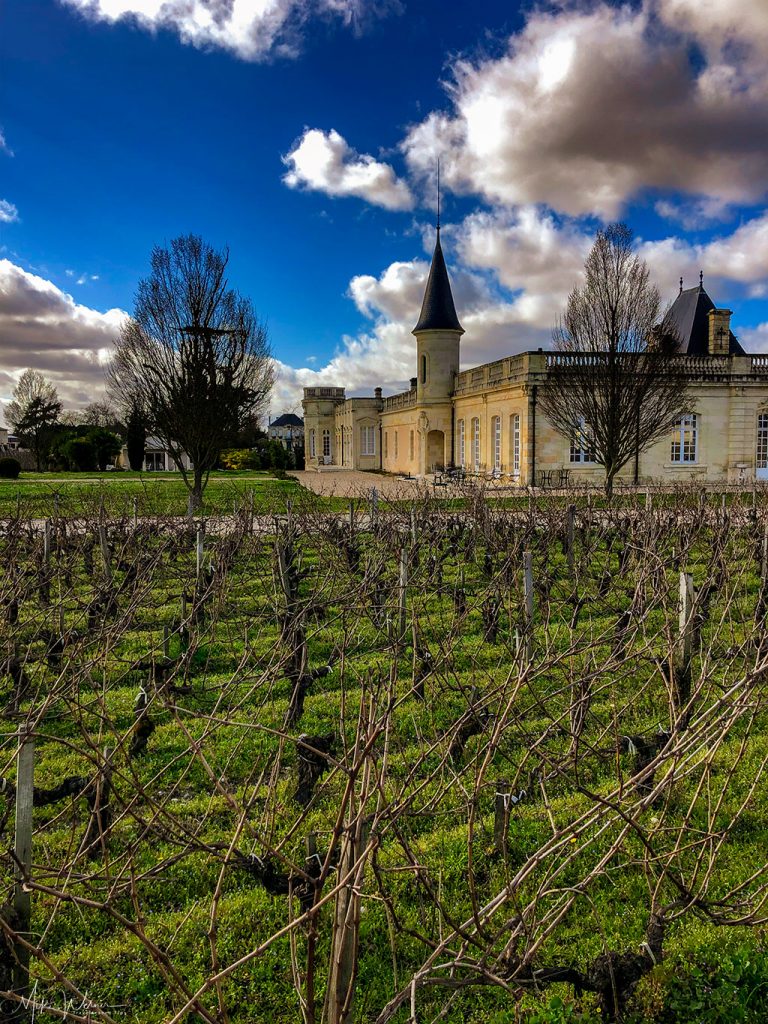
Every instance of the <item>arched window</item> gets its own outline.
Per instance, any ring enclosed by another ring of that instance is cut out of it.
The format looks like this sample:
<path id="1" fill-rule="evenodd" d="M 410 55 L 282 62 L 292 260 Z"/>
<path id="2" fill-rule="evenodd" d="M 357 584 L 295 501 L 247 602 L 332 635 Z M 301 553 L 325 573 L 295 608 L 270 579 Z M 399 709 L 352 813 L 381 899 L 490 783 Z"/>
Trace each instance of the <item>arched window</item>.
<path id="1" fill-rule="evenodd" d="M 510 436 L 511 458 L 512 473 L 519 476 L 520 470 L 520 414 L 513 414 L 510 418 Z"/>
<path id="2" fill-rule="evenodd" d="M 322 433 L 322 442 L 323 446 L 322 453 L 324 458 L 329 458 L 331 454 L 331 434 L 329 429 L 324 429 Z"/>
<path id="3" fill-rule="evenodd" d="M 424 353 L 421 356 L 421 364 L 420 369 L 421 383 L 425 384 L 427 380 L 427 357 Z"/>
<path id="4" fill-rule="evenodd" d="M 465 468 L 465 423 L 464 419 L 458 420 L 458 463 L 461 468 Z"/>
<path id="5" fill-rule="evenodd" d="M 480 466 L 480 419 L 476 417 L 472 419 L 472 465 L 474 472 L 479 472 Z"/>
<path id="6" fill-rule="evenodd" d="M 690 413 L 678 418 L 675 422 L 672 433 L 670 459 L 671 463 L 684 464 L 689 464 L 697 462 L 698 448 L 698 423 L 696 414 Z"/>
<path id="7" fill-rule="evenodd" d="M 493 451 L 493 468 L 497 471 L 501 469 L 502 445 L 501 416 L 493 416 L 492 421 Z"/>

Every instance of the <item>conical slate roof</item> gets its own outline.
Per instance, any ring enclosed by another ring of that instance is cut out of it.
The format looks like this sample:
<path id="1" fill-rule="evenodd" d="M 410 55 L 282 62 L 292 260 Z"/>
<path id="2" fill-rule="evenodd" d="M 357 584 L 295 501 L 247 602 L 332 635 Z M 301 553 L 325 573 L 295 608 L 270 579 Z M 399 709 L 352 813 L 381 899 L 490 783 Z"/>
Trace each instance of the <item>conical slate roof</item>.
<path id="1" fill-rule="evenodd" d="M 436 330 L 451 330 L 464 333 L 458 319 L 453 299 L 447 270 L 441 246 L 438 226 L 437 239 L 427 282 L 419 320 L 412 333 L 416 334 L 423 331 Z"/>
<path id="2" fill-rule="evenodd" d="M 706 355 L 708 351 L 709 327 L 708 313 L 716 306 L 702 285 L 697 287 L 681 291 L 670 310 L 670 315 L 679 335 L 680 343 L 679 352 L 690 355 Z M 734 355 L 743 355 L 744 351 L 734 334 L 730 331 L 729 344 L 729 354 Z"/>

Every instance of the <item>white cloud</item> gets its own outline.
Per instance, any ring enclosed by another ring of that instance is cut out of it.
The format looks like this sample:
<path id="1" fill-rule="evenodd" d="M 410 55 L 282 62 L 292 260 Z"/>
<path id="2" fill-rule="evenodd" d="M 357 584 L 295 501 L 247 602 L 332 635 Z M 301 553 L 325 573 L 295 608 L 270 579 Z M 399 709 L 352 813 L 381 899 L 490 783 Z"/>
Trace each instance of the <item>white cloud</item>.
<path id="1" fill-rule="evenodd" d="M 94 394 L 103 389 L 103 362 L 126 314 L 117 308 L 103 313 L 78 303 L 50 281 L 29 272 L 3 258 L 0 262 L 0 402 L 8 401 L 16 379 L 23 368 L 30 367 L 40 370 L 55 383 L 65 405 L 83 405 L 94 400 Z"/>
<path id="2" fill-rule="evenodd" d="M 517 301 L 518 315 L 533 326 L 551 329 L 568 294 L 581 277 L 585 257 L 593 241 L 593 235 L 586 233 L 571 222 L 559 224 L 552 215 L 537 207 L 521 207 L 515 210 L 497 210 L 490 212 L 477 212 L 468 216 L 456 235 L 459 253 L 465 265 L 492 271 L 503 286 L 512 291 L 521 293 Z"/>
<path id="3" fill-rule="evenodd" d="M 15 205 L 8 201 L 0 198 L 0 223 L 13 223 L 19 221 L 18 211 Z"/>
<path id="4" fill-rule="evenodd" d="M 641 8 L 596 3 L 586 10 L 565 4 L 553 13 L 534 12 L 500 58 L 455 62 L 449 93 L 452 106 L 448 113 L 434 112 L 410 130 L 402 146 L 412 173 L 426 178 L 432 174 L 436 154 L 441 153 L 444 181 L 453 190 L 476 194 L 493 203 L 513 205 L 543 203 L 564 213 L 614 218 L 629 199 L 646 189 L 671 190 L 733 203 L 754 201 L 765 192 L 765 140 L 768 135 L 768 75 L 764 61 L 744 57 L 755 53 L 756 43 L 732 53 L 726 48 L 696 64 L 690 57 L 691 35 L 671 0 L 646 0 Z M 712 14 L 724 11 L 732 0 L 709 0 Z M 658 25 L 658 18 L 673 17 L 680 33 Z M 693 0 L 677 0 L 678 4 L 694 6 Z"/>
<path id="5" fill-rule="evenodd" d="M 72 8 L 89 18 L 113 23 L 122 19 L 131 19 L 143 28 L 153 30 L 162 28 L 174 30 L 183 42 L 202 49 L 214 47 L 228 50 L 241 59 L 257 61 L 273 56 L 294 56 L 300 48 L 301 29 L 310 17 L 331 17 L 353 26 L 382 10 L 367 0 L 59 0 L 63 4 Z"/>
<path id="6" fill-rule="evenodd" d="M 768 52 L 768 6 L 760 0 L 658 0 L 658 13 L 665 23 L 681 32 L 695 36 L 713 55 L 721 55 L 725 47 L 735 42 L 745 44 L 751 53 Z"/>
<path id="7" fill-rule="evenodd" d="M 682 274 L 687 288 L 697 283 L 699 270 L 704 270 L 706 281 L 715 279 L 717 288 L 730 290 L 734 284 L 745 288 L 749 295 L 759 297 L 768 294 L 768 211 L 740 225 L 732 232 L 698 244 L 676 237 L 642 243 L 639 248 L 640 253 L 648 262 L 664 295 Z M 713 300 L 720 301 L 717 294 L 712 294 Z"/>
<path id="8" fill-rule="evenodd" d="M 330 196 L 354 196 L 390 210 L 406 210 L 413 208 L 414 200 L 407 185 L 398 178 L 390 165 L 376 160 L 370 155 L 356 153 L 335 129 L 327 132 L 317 129 L 307 129 L 291 151 L 282 160 L 290 169 L 284 176 L 284 182 L 292 188 L 304 188 L 325 193 Z"/>
<path id="9" fill-rule="evenodd" d="M 15 155 L 8 144 L 2 129 L 0 129 L 0 152 L 2 152 L 9 156 L 13 157 Z"/>
<path id="10" fill-rule="evenodd" d="M 755 327 L 743 330 L 739 334 L 739 339 L 746 351 L 751 352 L 768 352 L 768 322 L 764 322 Z"/>

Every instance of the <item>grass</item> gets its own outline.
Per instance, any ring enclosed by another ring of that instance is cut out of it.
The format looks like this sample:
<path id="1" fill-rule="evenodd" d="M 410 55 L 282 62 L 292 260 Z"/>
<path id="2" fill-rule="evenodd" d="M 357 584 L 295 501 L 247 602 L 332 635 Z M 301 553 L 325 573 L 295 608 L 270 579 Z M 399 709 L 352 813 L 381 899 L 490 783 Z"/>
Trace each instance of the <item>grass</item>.
<path id="1" fill-rule="evenodd" d="M 91 516 L 103 509 L 109 516 L 132 516 L 135 508 L 138 516 L 180 516 L 186 513 L 188 492 L 179 473 L 135 473 L 126 471 L 117 473 L 25 473 L 17 480 L 0 480 L 0 517 L 42 518 L 57 515 L 68 517 Z M 206 514 L 231 514 L 234 508 L 247 504 L 252 496 L 256 510 L 264 509 L 269 511 L 281 506 L 297 487 L 295 479 L 278 480 L 268 472 L 222 472 L 211 474 L 204 496 Z"/>

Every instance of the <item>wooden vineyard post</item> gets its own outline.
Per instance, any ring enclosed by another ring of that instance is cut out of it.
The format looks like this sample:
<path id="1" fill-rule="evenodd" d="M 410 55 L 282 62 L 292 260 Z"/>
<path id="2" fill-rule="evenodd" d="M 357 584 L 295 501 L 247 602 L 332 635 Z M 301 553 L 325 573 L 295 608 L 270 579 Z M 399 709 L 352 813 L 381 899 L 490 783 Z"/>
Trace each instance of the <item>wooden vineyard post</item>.
<path id="1" fill-rule="evenodd" d="M 506 851 L 509 822 L 510 788 L 509 782 L 499 781 L 496 786 L 495 799 L 494 830 L 494 849 L 504 857 Z"/>
<path id="2" fill-rule="evenodd" d="M 14 851 L 16 860 L 15 869 L 14 907 L 16 916 L 16 932 L 28 938 L 31 924 L 31 896 L 25 889 L 25 878 L 29 876 L 32 860 L 34 777 L 34 740 L 26 724 L 22 724 L 18 731 L 17 776 L 16 790 Z M 28 989 L 29 977 L 29 951 L 20 943 L 16 943 L 16 963 L 14 969 L 14 988 L 17 995 L 24 995 Z"/>
<path id="3" fill-rule="evenodd" d="M 199 579 L 202 571 L 204 556 L 204 529 L 201 525 L 197 530 L 196 537 L 196 578 Z"/>
<path id="4" fill-rule="evenodd" d="M 40 602 L 43 607 L 48 607 L 50 604 L 50 587 L 51 575 L 50 570 L 51 548 L 51 524 L 49 519 L 45 519 L 43 526 L 43 556 L 40 577 L 39 588 Z"/>
<path id="5" fill-rule="evenodd" d="M 361 899 L 359 892 L 362 879 L 363 869 L 360 857 L 367 844 L 367 829 L 359 819 L 347 829 L 343 841 L 338 873 L 341 880 L 351 875 L 339 890 L 336 898 L 332 942 L 332 955 L 328 988 L 328 1024 L 347 1024 L 352 1020 L 355 983 L 356 983 Z"/>
<path id="6" fill-rule="evenodd" d="M 43 546 L 44 571 L 47 573 L 49 567 L 51 555 L 51 523 L 49 518 L 44 521 Z"/>
<path id="7" fill-rule="evenodd" d="M 163 627 L 163 636 L 162 647 L 163 659 L 168 660 L 170 655 L 169 654 L 170 649 L 169 642 L 169 628 L 166 624 Z"/>
<path id="8" fill-rule="evenodd" d="M 107 537 L 106 526 L 102 524 L 98 529 L 99 541 L 102 558 L 105 581 L 107 585 L 111 585 L 112 581 L 111 559 L 109 546 Z"/>
<path id="9" fill-rule="evenodd" d="M 138 524 L 138 497 L 134 495 L 133 500 L 133 521 L 134 529 L 136 529 Z"/>
<path id="10" fill-rule="evenodd" d="M 673 698 L 676 718 L 680 716 L 683 708 L 688 702 L 691 688 L 690 667 L 692 648 L 694 593 L 692 575 L 680 571 L 679 586 L 679 631 L 673 666 Z"/>
<path id="11" fill-rule="evenodd" d="M 569 504 L 567 512 L 566 543 L 567 549 L 567 558 L 570 571 L 573 572 L 574 566 L 574 550 L 575 522 L 576 506 L 573 504 Z"/>
<path id="12" fill-rule="evenodd" d="M 370 501 L 370 526 L 372 530 L 375 530 L 378 522 L 378 490 L 374 487 L 371 488 Z"/>
<path id="13" fill-rule="evenodd" d="M 761 573 L 761 578 L 764 588 L 768 580 L 768 522 L 766 522 L 763 533 L 762 548 Z"/>
<path id="14" fill-rule="evenodd" d="M 399 584 L 398 595 L 398 637 L 402 640 L 406 634 L 407 602 L 408 574 L 408 549 L 404 546 L 400 552 Z"/>
<path id="15" fill-rule="evenodd" d="M 533 651 L 533 626 L 535 609 L 534 598 L 533 571 L 533 559 L 532 552 L 526 550 L 523 555 L 524 561 L 524 598 L 525 630 L 524 647 L 526 663 L 531 660 Z"/>

